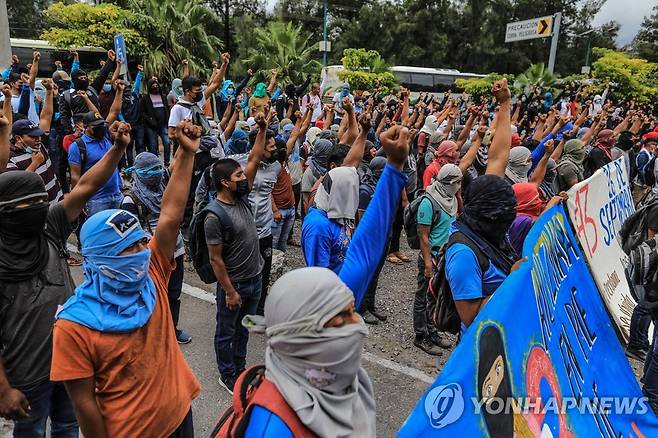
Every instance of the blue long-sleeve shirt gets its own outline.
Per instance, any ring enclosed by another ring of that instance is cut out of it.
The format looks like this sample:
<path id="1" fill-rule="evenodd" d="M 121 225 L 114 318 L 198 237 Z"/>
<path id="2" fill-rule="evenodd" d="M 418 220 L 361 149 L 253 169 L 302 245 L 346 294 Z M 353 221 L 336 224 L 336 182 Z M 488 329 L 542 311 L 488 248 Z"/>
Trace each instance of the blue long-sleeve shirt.
<path id="1" fill-rule="evenodd" d="M 339 272 L 339 277 L 353 292 L 355 299 L 355 308 L 359 307 L 384 252 L 386 239 L 382 237 L 387 235 L 392 224 L 394 213 L 397 208 L 401 192 L 407 180 L 407 176 L 401 171 L 387 164 L 376 187 L 373 197 L 361 220 L 348 249 L 345 260 Z M 292 438 L 292 432 L 277 415 L 260 406 L 254 406 L 251 415 L 245 436 L 251 438 L 265 438 L 269 437 L 284 438 Z"/>

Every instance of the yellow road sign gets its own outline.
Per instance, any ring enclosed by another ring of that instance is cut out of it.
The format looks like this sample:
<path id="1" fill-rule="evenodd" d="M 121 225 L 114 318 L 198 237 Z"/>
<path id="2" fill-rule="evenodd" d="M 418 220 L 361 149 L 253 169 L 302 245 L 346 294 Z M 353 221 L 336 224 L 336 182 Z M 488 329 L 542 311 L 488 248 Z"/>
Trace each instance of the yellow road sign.
<path id="1" fill-rule="evenodd" d="M 537 26 L 537 35 L 549 35 L 551 31 L 551 23 L 552 17 L 547 17 L 540 19 Z"/>

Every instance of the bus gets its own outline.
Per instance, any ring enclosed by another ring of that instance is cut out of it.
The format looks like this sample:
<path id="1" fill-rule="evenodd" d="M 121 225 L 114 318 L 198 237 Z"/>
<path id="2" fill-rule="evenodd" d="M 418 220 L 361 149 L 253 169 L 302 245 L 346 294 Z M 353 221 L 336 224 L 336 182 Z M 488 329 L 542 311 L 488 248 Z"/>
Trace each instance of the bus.
<path id="1" fill-rule="evenodd" d="M 482 78 L 487 75 L 482 74 L 461 72 L 455 69 L 428 68 L 424 67 L 402 66 L 393 66 L 390 70 L 396 77 L 402 86 L 410 90 L 414 98 L 419 92 L 427 92 L 437 94 L 441 94 L 455 87 L 455 80 L 462 79 Z M 333 65 L 322 68 L 321 77 L 322 82 L 321 89 L 322 94 L 332 95 L 334 90 L 340 87 L 343 82 L 338 78 L 338 73 L 345 68 L 341 65 Z"/>
<path id="2" fill-rule="evenodd" d="M 15 38 L 10 38 L 12 54 L 18 56 L 21 65 L 32 63 L 33 53 L 34 49 L 41 53 L 41 59 L 39 65 L 38 77 L 51 77 L 52 73 L 56 70 L 55 61 L 61 61 L 64 69 L 69 72 L 73 61 L 68 50 L 54 47 L 46 41 L 42 40 Z M 81 69 L 90 72 L 100 69 L 100 61 L 106 59 L 107 50 L 96 47 L 76 47 L 79 56 Z"/>
<path id="3" fill-rule="evenodd" d="M 429 68 L 423 67 L 401 66 L 393 66 L 391 69 L 392 73 L 396 76 L 401 85 L 413 92 L 419 92 L 442 93 L 454 88 L 456 79 L 465 79 L 482 78 L 487 75 L 481 74 L 461 72 L 455 69 Z"/>

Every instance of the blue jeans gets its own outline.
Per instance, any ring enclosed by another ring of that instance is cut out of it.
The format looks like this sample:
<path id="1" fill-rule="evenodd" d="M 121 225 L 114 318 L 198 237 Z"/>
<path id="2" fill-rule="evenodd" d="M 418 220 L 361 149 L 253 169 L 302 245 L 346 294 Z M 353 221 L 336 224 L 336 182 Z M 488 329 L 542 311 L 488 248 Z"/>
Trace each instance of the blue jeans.
<path id="1" fill-rule="evenodd" d="M 146 135 L 149 153 L 150 152 L 158 156 L 159 154 L 158 140 L 161 139 L 163 146 L 164 163 L 169 165 L 170 159 L 170 144 L 168 136 L 168 129 L 165 125 L 165 127 L 154 129 L 147 127 L 146 130 Z"/>
<path id="2" fill-rule="evenodd" d="M 15 422 L 13 438 L 20 438 L 45 437 L 46 425 L 49 416 L 51 420 L 51 436 L 62 438 L 78 438 L 78 426 L 73 407 L 63 384 L 47 381 L 30 390 L 23 392 L 28 400 L 31 409 L 28 417 Z"/>
<path id="3" fill-rule="evenodd" d="M 279 222 L 274 221 L 272 227 L 272 236 L 273 240 L 272 244 L 272 248 L 285 252 L 287 248 L 287 240 L 295 220 L 295 207 L 280 209 L 281 219 Z"/>
<path id="4" fill-rule="evenodd" d="M 224 377 L 234 375 L 240 370 L 245 369 L 248 338 L 249 334 L 247 329 L 242 326 L 241 322 L 243 317 L 248 314 L 255 314 L 257 309 L 262 287 L 262 278 L 260 274 L 244 281 L 232 281 L 233 286 L 240 296 L 242 304 L 237 310 L 231 310 L 226 306 L 225 291 L 218 282 L 217 287 L 217 294 L 216 298 L 217 306 L 215 339 L 214 337 L 216 358 L 220 374 Z"/>
<path id="5" fill-rule="evenodd" d="M 99 212 L 110 209 L 119 209 L 124 196 L 120 193 L 112 195 L 97 199 L 92 199 L 87 202 L 86 207 L 87 211 L 86 213 L 88 218 Z"/>

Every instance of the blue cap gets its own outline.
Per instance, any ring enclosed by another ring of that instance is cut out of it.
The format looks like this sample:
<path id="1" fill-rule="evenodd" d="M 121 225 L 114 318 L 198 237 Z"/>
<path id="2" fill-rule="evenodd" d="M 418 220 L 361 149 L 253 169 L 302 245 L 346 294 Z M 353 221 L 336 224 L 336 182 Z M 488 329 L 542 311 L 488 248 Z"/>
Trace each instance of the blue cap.
<path id="1" fill-rule="evenodd" d="M 17 121 L 13 123 L 12 128 L 12 136 L 21 135 L 27 135 L 35 137 L 39 137 L 44 135 L 44 131 L 39 127 L 39 125 L 27 119 L 23 119 Z"/>

